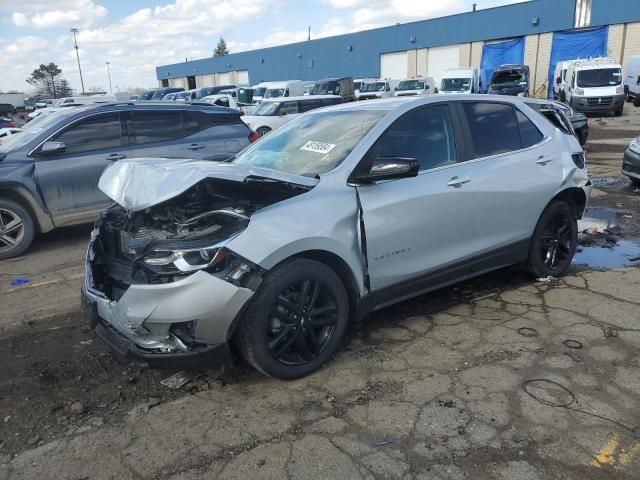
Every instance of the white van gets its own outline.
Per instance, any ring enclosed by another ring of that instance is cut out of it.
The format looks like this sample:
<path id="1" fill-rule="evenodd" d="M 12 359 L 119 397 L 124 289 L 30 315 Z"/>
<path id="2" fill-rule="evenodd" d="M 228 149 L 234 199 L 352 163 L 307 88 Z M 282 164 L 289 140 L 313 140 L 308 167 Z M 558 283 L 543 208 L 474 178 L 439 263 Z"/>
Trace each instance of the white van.
<path id="1" fill-rule="evenodd" d="M 395 92 L 395 96 L 405 96 L 428 95 L 436 93 L 436 86 L 433 77 L 422 77 L 414 79 L 407 79 L 400 81 Z"/>
<path id="2" fill-rule="evenodd" d="M 482 72 L 476 68 L 456 68 L 447 70 L 442 74 L 441 83 L 438 94 L 462 94 L 483 93 L 485 89 L 482 84 Z"/>
<path id="3" fill-rule="evenodd" d="M 119 95 L 109 95 L 99 94 L 99 95 L 67 97 L 60 98 L 54 101 L 52 105 L 53 108 L 58 108 L 73 105 L 86 105 L 96 103 L 107 103 L 119 101 L 126 101 L 128 98 L 128 94 L 126 94 L 126 99 L 118 96 Z"/>
<path id="4" fill-rule="evenodd" d="M 386 98 L 394 96 L 396 90 L 400 82 L 399 80 L 379 80 L 367 83 L 364 83 L 361 87 L 358 98 L 360 100 Z"/>
<path id="5" fill-rule="evenodd" d="M 262 82 L 250 87 L 252 88 L 254 92 L 253 97 L 253 102 L 255 103 L 259 103 L 263 98 L 264 94 L 268 87 L 269 83 L 270 82 Z"/>
<path id="6" fill-rule="evenodd" d="M 565 92 L 566 78 L 567 69 L 572 61 L 561 61 L 556 64 L 554 73 L 553 82 L 553 96 L 554 100 L 558 100 L 565 101 L 566 96 Z"/>
<path id="7" fill-rule="evenodd" d="M 289 81 L 269 82 L 269 83 L 262 99 L 285 97 L 302 96 L 304 95 L 304 82 L 300 80 L 287 80 Z"/>
<path id="8" fill-rule="evenodd" d="M 569 64 L 566 75 L 567 79 L 565 90 L 566 102 L 575 110 L 583 112 L 614 112 L 616 116 L 620 116 L 623 110 L 625 98 L 623 77 L 621 65 L 609 58 L 592 59 L 575 61 Z"/>
<path id="9" fill-rule="evenodd" d="M 358 100 L 360 91 L 364 84 L 373 82 L 376 80 L 373 78 L 359 78 L 353 80 L 354 84 L 354 96 L 355 100 Z"/>
<path id="10" fill-rule="evenodd" d="M 635 106 L 640 106 L 640 56 L 631 56 L 629 59 L 625 72 L 624 82 L 627 95 L 627 100 L 633 100 Z"/>

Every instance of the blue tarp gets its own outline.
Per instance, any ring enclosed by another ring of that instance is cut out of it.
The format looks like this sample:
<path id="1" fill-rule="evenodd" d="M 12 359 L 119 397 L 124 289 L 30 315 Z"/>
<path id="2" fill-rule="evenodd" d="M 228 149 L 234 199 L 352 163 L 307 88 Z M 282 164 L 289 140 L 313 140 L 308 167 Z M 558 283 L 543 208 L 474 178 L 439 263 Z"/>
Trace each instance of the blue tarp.
<path id="1" fill-rule="evenodd" d="M 498 66 L 505 64 L 523 64 L 524 58 L 524 36 L 516 39 L 497 43 L 484 44 L 482 55 L 481 68 L 484 72 L 483 85 L 483 92 L 488 89 L 490 79 L 493 72 Z"/>
<path id="2" fill-rule="evenodd" d="M 580 58 L 598 57 L 606 55 L 608 38 L 608 26 L 585 30 L 554 32 L 551 51 L 550 66 L 548 74 L 549 90 L 549 96 L 551 99 L 553 92 L 553 77 L 556 65 L 559 61 L 574 60 Z"/>

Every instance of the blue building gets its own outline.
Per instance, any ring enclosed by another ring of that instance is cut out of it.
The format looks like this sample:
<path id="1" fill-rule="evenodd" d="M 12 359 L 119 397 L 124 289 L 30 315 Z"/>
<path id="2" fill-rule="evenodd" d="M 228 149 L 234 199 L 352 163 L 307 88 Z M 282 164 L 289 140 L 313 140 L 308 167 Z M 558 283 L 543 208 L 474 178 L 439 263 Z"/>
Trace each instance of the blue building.
<path id="1" fill-rule="evenodd" d="M 640 55 L 640 0 L 532 0 L 527 2 L 455 15 L 314 40 L 161 66 L 155 69 L 160 86 L 179 86 L 188 89 L 209 85 L 230 84 L 252 85 L 264 81 L 295 79 L 312 81 L 331 76 L 351 76 L 355 78 L 410 78 L 431 75 L 438 83 L 445 69 L 457 67 L 478 67 L 490 71 L 501 63 L 523 63 L 529 65 L 535 90 L 540 97 L 548 90 L 549 80 L 557 61 L 594 56 L 609 56 L 624 64 L 630 55 Z"/>

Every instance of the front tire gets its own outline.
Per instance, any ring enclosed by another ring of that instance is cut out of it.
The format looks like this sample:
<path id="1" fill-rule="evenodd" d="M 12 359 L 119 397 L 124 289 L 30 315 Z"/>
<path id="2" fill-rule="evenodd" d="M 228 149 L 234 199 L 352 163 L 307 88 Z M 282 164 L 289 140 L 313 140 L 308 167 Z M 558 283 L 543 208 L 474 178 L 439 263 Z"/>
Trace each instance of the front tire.
<path id="1" fill-rule="evenodd" d="M 555 201 L 548 206 L 542 214 L 532 236 L 527 263 L 528 269 L 535 278 L 559 277 L 565 274 L 570 265 L 576 249 L 578 232 L 576 214 L 568 203 L 561 201 Z"/>
<path id="2" fill-rule="evenodd" d="M 306 259 L 294 259 L 277 267 L 266 275 L 243 317 L 238 332 L 241 353 L 247 362 L 266 375 L 282 379 L 296 379 L 307 375 L 320 368 L 338 349 L 346 332 L 349 320 L 349 302 L 346 290 L 340 278 L 331 268 L 319 262 Z"/>
<path id="3" fill-rule="evenodd" d="M 11 200 L 0 199 L 0 259 L 6 259 L 15 257 L 20 255 L 28 249 L 32 242 L 35 234 L 35 226 L 30 214 L 23 206 L 18 203 Z"/>

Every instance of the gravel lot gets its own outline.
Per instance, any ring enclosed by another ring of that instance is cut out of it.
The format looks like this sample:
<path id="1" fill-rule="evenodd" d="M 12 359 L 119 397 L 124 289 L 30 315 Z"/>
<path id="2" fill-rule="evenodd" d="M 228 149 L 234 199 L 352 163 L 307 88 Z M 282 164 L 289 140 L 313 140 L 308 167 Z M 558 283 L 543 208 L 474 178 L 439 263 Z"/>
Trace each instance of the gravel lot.
<path id="1" fill-rule="evenodd" d="M 79 316 L 79 297 L 83 258 L 89 227 L 73 227 L 41 236 L 27 256 L 0 262 L 0 349 L 5 355 L 0 382 L 0 479 L 128 479 L 269 478 L 532 479 L 638 479 L 640 475 L 640 269 L 628 257 L 640 254 L 640 195 L 619 175 L 622 153 L 631 139 L 640 132 L 640 109 L 626 104 L 624 116 L 591 119 L 587 159 L 595 188 L 590 215 L 615 221 L 614 235 L 588 241 L 567 278 L 537 283 L 516 269 L 504 270 L 379 311 L 353 329 L 342 352 L 321 371 L 300 381 L 286 382 L 268 379 L 241 366 L 230 372 L 202 372 L 177 391 L 159 384 L 173 372 L 143 371 L 120 364 L 98 344 Z M 619 242 L 616 248 L 601 248 L 607 237 Z M 11 287 L 13 278 L 29 279 L 25 286 Z"/>

